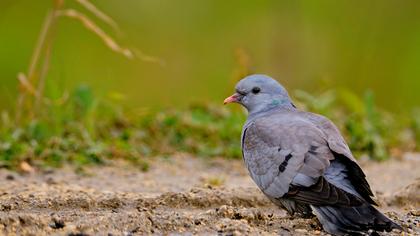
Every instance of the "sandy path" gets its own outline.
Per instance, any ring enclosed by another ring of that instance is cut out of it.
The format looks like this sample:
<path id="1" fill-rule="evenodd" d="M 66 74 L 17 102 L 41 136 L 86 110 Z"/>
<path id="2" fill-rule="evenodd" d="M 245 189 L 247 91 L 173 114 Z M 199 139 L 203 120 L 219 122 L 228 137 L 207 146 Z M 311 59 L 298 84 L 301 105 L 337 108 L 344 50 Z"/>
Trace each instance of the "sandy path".
<path id="1" fill-rule="evenodd" d="M 112 166 L 90 168 L 85 174 L 77 174 L 69 168 L 28 175 L 21 175 L 0 169 L 0 233 L 6 234 L 63 235 L 106 235 L 181 234 L 235 235 L 246 234 L 283 235 L 324 235 L 315 219 L 300 219 L 291 217 L 270 203 L 253 184 L 240 160 L 208 159 L 193 158 L 186 155 L 180 155 L 170 158 L 153 160 L 150 171 L 144 173 L 124 163 L 116 163 Z M 420 235 L 419 198 L 419 184 L 413 185 L 408 189 L 403 189 L 408 185 L 416 182 L 420 176 L 420 156 L 416 154 L 408 154 L 401 160 L 393 160 L 382 163 L 366 162 L 361 163 L 373 188 L 377 192 L 381 208 L 390 216 L 406 227 L 409 233 Z"/>

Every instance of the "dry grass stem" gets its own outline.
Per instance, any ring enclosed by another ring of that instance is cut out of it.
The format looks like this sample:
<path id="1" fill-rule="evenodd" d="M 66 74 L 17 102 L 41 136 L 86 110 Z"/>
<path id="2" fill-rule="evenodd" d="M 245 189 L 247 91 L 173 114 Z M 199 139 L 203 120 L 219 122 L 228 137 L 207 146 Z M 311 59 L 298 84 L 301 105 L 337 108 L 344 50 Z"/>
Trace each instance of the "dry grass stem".
<path id="1" fill-rule="evenodd" d="M 137 49 L 133 49 L 134 52 L 136 57 L 143 61 L 148 62 L 156 63 L 160 65 L 161 66 L 165 66 L 166 64 L 166 62 L 160 58 L 148 55 L 141 51 L 142 50 Z"/>
<path id="2" fill-rule="evenodd" d="M 16 111 L 16 122 L 19 123 L 22 116 L 25 105 L 28 105 L 26 101 L 26 92 L 29 91 L 28 88 L 33 88 L 32 83 L 36 83 L 35 79 L 36 77 L 36 69 L 39 63 L 43 48 L 45 47 L 46 39 L 52 24 L 53 24 L 54 15 L 53 11 L 49 11 L 45 19 L 33 53 L 30 62 L 28 70 L 28 76 L 26 76 L 22 73 L 19 73 L 18 78 L 20 82 L 21 86 L 20 93 L 18 99 Z"/>
<path id="3" fill-rule="evenodd" d="M 90 1 L 86 0 L 76 0 L 76 2 L 77 2 L 93 14 L 111 27 L 119 34 L 121 33 L 119 29 L 118 24 L 110 17 L 100 10 L 93 4 Z"/>
<path id="4" fill-rule="evenodd" d="M 44 22 L 43 27 L 40 34 L 33 54 L 30 63 L 28 73 L 28 77 L 29 81 L 34 82 L 34 75 L 37 65 L 38 65 L 42 50 L 44 48 L 48 33 L 53 23 L 54 15 L 53 11 L 50 11 L 47 15 Z"/>
<path id="5" fill-rule="evenodd" d="M 45 19 L 30 61 L 27 73 L 19 73 L 18 78 L 20 86 L 20 91 L 17 103 L 16 114 L 16 123 L 20 123 L 20 120 L 25 112 L 31 117 L 40 111 L 42 103 L 49 105 L 54 104 L 62 104 L 67 100 L 68 94 L 64 94 L 62 99 L 54 101 L 44 98 L 44 94 L 46 79 L 50 65 L 52 48 L 58 20 L 60 17 L 64 16 L 81 22 L 87 30 L 91 31 L 101 39 L 109 49 L 124 56 L 129 59 L 137 58 L 145 61 L 158 63 L 163 66 L 165 64 L 161 59 L 147 55 L 139 50 L 132 50 L 121 46 L 99 26 L 87 16 L 80 12 L 74 9 L 62 9 L 65 4 L 65 0 L 53 0 L 54 5 L 53 9 L 49 11 Z M 118 33 L 120 33 L 117 23 L 110 17 L 99 9 L 88 0 L 74 0 L 80 5 L 99 19 L 114 29 Z M 27 99 L 28 94 L 32 96 L 32 101 Z"/>
<path id="6" fill-rule="evenodd" d="M 70 96 L 69 92 L 68 91 L 64 91 L 63 96 L 53 101 L 47 101 L 50 102 L 57 106 L 61 106 L 63 105 L 69 100 Z"/>
<path id="7" fill-rule="evenodd" d="M 57 13 L 64 3 L 64 1 L 60 0 L 56 0 L 55 4 L 56 3 L 52 13 L 53 18 L 50 23 L 48 33 L 45 39 L 44 54 L 44 58 L 40 73 L 38 82 L 37 91 L 38 96 L 35 97 L 35 113 L 40 111 L 42 101 L 47 101 L 48 99 L 43 99 L 46 79 L 50 65 L 51 56 L 51 52 L 56 31 L 57 25 Z"/>
<path id="8" fill-rule="evenodd" d="M 30 95 L 36 98 L 41 102 L 41 101 L 46 104 L 51 104 L 52 102 L 51 100 L 47 98 L 43 98 L 39 93 L 39 91 L 34 88 L 27 78 L 25 74 L 21 73 L 19 73 L 17 77 L 18 77 L 18 81 L 20 82 L 21 93 L 29 94 Z M 65 93 L 62 98 L 58 99 L 56 103 L 60 103 L 61 104 L 68 96 L 69 95 Z"/>
<path id="9" fill-rule="evenodd" d="M 38 111 L 39 113 L 41 106 L 41 102 L 43 97 L 46 79 L 47 74 L 49 69 L 51 56 L 52 44 L 48 44 L 47 49 L 46 47 L 45 57 L 41 70 L 40 77 L 37 89 L 37 94 L 35 102 L 35 111 Z"/>
<path id="10" fill-rule="evenodd" d="M 112 50 L 115 52 L 119 53 L 130 59 L 134 59 L 134 55 L 132 51 L 117 44 L 113 38 L 108 35 L 99 27 L 91 20 L 88 17 L 74 9 L 66 9 L 58 12 L 58 15 L 62 16 L 66 16 L 70 18 L 78 20 L 90 31 L 94 33 L 100 38 L 101 38 L 106 45 Z"/>
<path id="11" fill-rule="evenodd" d="M 22 89 L 21 92 L 24 93 L 29 93 L 29 94 L 34 96 L 38 96 L 38 92 L 36 90 L 32 85 L 25 74 L 23 73 L 19 73 L 17 77 L 20 83 Z"/>

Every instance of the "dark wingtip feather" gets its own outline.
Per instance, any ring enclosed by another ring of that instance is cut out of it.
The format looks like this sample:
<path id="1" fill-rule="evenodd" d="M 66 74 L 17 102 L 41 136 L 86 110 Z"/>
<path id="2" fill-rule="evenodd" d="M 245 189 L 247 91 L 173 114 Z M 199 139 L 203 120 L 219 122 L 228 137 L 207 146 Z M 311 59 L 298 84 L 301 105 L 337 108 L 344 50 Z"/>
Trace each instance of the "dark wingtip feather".
<path id="1" fill-rule="evenodd" d="M 370 231 L 385 231 L 389 232 L 394 229 L 403 230 L 402 227 L 384 215 L 375 208 L 369 204 L 365 204 L 357 207 L 323 206 L 314 207 L 315 213 L 322 224 L 325 230 L 334 235 L 344 235 L 348 234 L 353 235 L 356 233 L 366 233 Z"/>
<path id="2" fill-rule="evenodd" d="M 349 172 L 350 172 L 349 177 L 350 180 L 357 191 L 367 202 L 373 205 L 378 206 L 378 204 L 372 198 L 374 195 L 371 189 L 369 184 L 366 179 L 366 176 L 363 171 L 358 164 L 354 162 L 345 156 L 341 154 L 334 152 L 333 153 L 336 159 L 344 163 L 347 167 Z"/>

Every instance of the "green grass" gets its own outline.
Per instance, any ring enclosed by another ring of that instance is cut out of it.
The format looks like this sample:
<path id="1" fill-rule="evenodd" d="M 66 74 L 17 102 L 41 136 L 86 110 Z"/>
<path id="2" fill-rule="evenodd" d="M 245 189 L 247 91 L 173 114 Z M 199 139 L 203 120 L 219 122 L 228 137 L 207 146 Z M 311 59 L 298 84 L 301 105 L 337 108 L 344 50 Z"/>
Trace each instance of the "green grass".
<path id="1" fill-rule="evenodd" d="M 0 166 L 16 170 L 23 161 L 38 168 L 53 167 L 60 167 L 66 164 L 82 167 L 89 165 L 107 164 L 112 160 L 119 159 L 128 160 L 145 172 L 148 168 L 148 159 L 154 156 L 168 156 L 177 152 L 186 152 L 202 157 L 210 157 L 241 158 L 240 137 L 242 125 L 246 118 L 245 113 L 236 107 L 226 107 L 219 104 L 195 104 L 183 109 L 166 109 L 158 111 L 144 110 L 140 112 L 121 108 L 121 104 L 112 103 L 108 100 L 98 99 L 89 87 L 81 86 L 73 92 L 68 100 L 62 104 L 53 104 L 44 109 L 38 119 L 27 120 L 16 126 L 9 112 L 3 112 L 1 116 L 0 143 Z M 393 115 L 376 107 L 373 94 L 368 91 L 363 98 L 359 98 L 350 91 L 331 91 L 314 96 L 300 90 L 294 93 L 298 107 L 325 115 L 334 121 L 342 131 L 356 157 L 366 156 L 375 160 L 384 160 L 389 158 L 391 150 L 411 151 L 416 149 L 420 138 L 420 119 L 419 110 L 414 110 L 411 115 Z"/>

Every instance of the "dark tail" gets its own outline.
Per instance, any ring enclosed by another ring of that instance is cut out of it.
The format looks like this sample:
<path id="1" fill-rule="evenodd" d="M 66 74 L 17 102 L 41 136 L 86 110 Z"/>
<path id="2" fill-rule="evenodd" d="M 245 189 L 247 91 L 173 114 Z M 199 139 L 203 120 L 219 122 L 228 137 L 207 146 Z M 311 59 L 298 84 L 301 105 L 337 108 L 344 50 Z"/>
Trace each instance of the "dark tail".
<path id="1" fill-rule="evenodd" d="M 360 206 L 354 207 L 317 206 L 311 206 L 314 212 L 326 231 L 334 235 L 357 235 L 357 234 L 361 235 L 370 230 L 379 231 L 390 231 L 393 229 L 398 229 L 402 230 L 401 226 L 395 223 L 372 206 L 366 203 Z"/>

